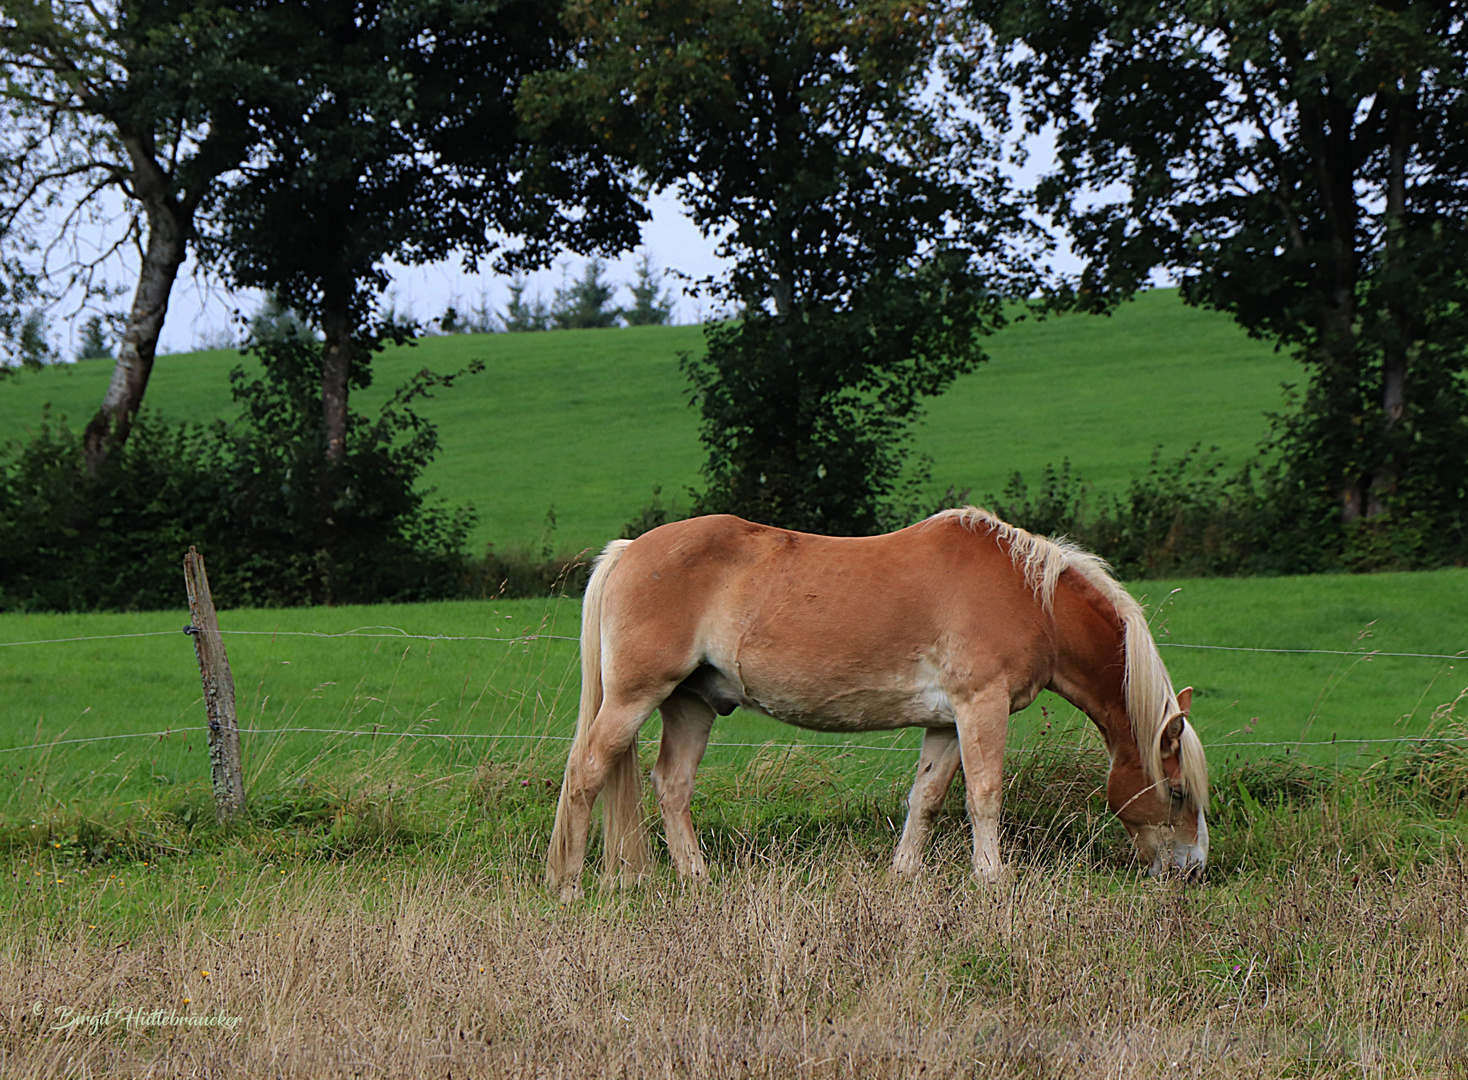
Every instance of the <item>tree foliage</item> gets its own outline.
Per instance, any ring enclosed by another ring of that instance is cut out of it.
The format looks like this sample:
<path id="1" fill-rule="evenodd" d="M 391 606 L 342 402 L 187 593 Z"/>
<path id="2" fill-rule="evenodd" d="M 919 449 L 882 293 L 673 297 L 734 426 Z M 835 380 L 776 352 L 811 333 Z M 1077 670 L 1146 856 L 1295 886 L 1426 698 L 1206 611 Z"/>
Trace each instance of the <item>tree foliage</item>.
<path id="1" fill-rule="evenodd" d="M 981 317 L 999 318 L 981 284 L 973 281 L 960 253 L 950 251 L 892 277 L 871 281 L 850 297 L 849 306 L 811 305 L 797 318 L 757 314 L 708 326 L 706 354 L 682 360 L 703 415 L 702 438 L 710 453 L 698 511 L 732 511 L 754 519 L 812 532 L 866 534 L 903 526 L 921 511 L 922 497 L 915 484 L 902 484 L 907 433 L 924 397 L 937 395 L 959 374 L 972 368 L 979 358 L 974 338 L 984 327 Z"/>
<path id="2" fill-rule="evenodd" d="M 557 4 L 539 0 L 421 1 L 390 5 L 353 0 L 282 6 L 276 12 L 281 78 L 254 108 L 263 135 L 248 169 L 211 204 L 208 252 L 234 284 L 266 288 L 321 327 L 327 343 L 321 388 L 328 460 L 341 459 L 349 390 L 369 377 L 360 367 L 390 327 L 374 316 L 374 303 L 389 283 L 388 264 L 436 262 L 458 251 L 471 266 L 492 254 L 502 269 L 541 265 L 562 246 L 619 248 L 635 242 L 641 210 L 599 151 L 563 138 L 532 143 L 519 133 L 512 110 L 514 91 L 525 74 L 560 64 L 565 56 Z"/>
<path id="3" fill-rule="evenodd" d="M 98 359 L 112 359 L 109 337 L 104 327 L 104 320 L 101 315 L 93 314 L 86 319 L 83 325 L 81 339 L 77 353 L 77 360 Z"/>
<path id="4" fill-rule="evenodd" d="M 25 314 L 20 323 L 20 328 L 15 339 L 13 357 L 17 367 L 34 370 L 57 361 L 58 353 L 51 341 L 49 320 L 41 310 L 33 309 Z"/>
<path id="5" fill-rule="evenodd" d="M 113 379 L 85 435 L 89 470 L 96 474 L 113 448 L 125 440 L 144 396 L 173 283 L 192 237 L 198 208 L 220 175 L 241 163 L 253 138 L 247 99 L 262 75 L 260 52 L 272 39 L 268 5 L 197 0 L 140 0 L 114 5 L 47 0 L 16 0 L 0 9 L 0 265 L 0 332 L 6 328 L 5 301 L 53 300 L 71 290 L 87 297 L 111 295 L 101 272 L 111 254 L 136 243 L 141 257 L 131 308 L 119 339 Z M 113 212 L 97 196 L 108 189 L 123 195 L 128 212 L 124 226 L 96 256 L 74 241 L 83 229 L 105 234 Z"/>
<path id="6" fill-rule="evenodd" d="M 633 306 L 622 311 L 622 317 L 629 326 L 656 325 L 666 325 L 670 320 L 676 301 L 671 291 L 662 289 L 662 282 L 667 272 L 654 270 L 650 255 L 645 252 L 639 257 L 636 268 L 636 279 L 627 286 L 633 297 Z"/>
<path id="7" fill-rule="evenodd" d="M 235 423 L 169 425 L 146 413 L 96 477 L 84 469 L 82 439 L 63 424 L 43 423 L 39 437 L 0 453 L 0 542 L 8 554 L 0 568 L 0 610 L 164 609 L 180 604 L 179 557 L 192 544 L 211 559 L 211 585 L 220 604 L 251 606 L 420 600 L 462 595 L 469 561 L 463 552 L 473 513 L 438 506 L 419 482 L 437 447 L 437 432 L 417 411 L 415 403 L 459 377 L 422 371 L 394 393 L 376 415 L 352 414 L 335 496 L 322 513 L 319 478 L 322 471 L 319 383 L 323 344 L 312 335 L 286 330 L 256 345 L 263 369 L 256 377 L 236 368 L 231 387 L 242 412 Z"/>
<path id="8" fill-rule="evenodd" d="M 999 301 L 1018 279 L 1004 252 L 1021 223 L 987 157 L 990 147 L 978 123 L 965 121 L 928 85 L 949 14 L 939 5 L 903 0 L 814 0 L 805 3 L 645 0 L 583 0 L 568 7 L 567 20 L 582 42 L 580 65 L 528 80 L 521 112 L 536 129 L 583 124 L 632 162 L 653 188 L 674 188 L 705 235 L 720 237 L 719 251 L 734 267 L 714 294 L 738 313 L 735 322 L 709 324 L 709 354 L 686 362 L 703 416 L 702 437 L 709 452 L 701 510 L 729 510 L 790 527 L 866 533 L 887 524 L 905 453 L 902 438 L 922 396 L 936 393 L 981 358 L 977 337 L 1003 320 Z"/>
<path id="9" fill-rule="evenodd" d="M 600 258 L 592 257 L 586 261 L 580 278 L 556 291 L 551 311 L 552 320 L 558 329 L 582 329 L 607 328 L 616 325 L 622 313 L 614 306 L 608 306 L 616 287 L 604 279 L 605 264 Z"/>
<path id="10" fill-rule="evenodd" d="M 1468 543 L 1468 275 L 1468 20 L 1461 5 L 1443 0 L 1229 0 L 1156 5 L 1125 0 L 988 0 L 975 8 L 1011 49 L 1002 68 L 974 67 L 974 86 L 987 89 L 999 78 L 1013 83 L 1030 130 L 1054 126 L 1059 164 L 1037 187 L 1039 203 L 1064 225 L 1086 262 L 1068 300 L 1083 309 L 1105 309 L 1139 289 L 1158 266 L 1179 275 L 1185 300 L 1231 313 L 1248 332 L 1295 351 L 1310 375 L 1300 408 L 1277 433 L 1285 464 L 1277 492 L 1313 517 L 1323 505 L 1335 529 L 1360 519 L 1423 523 Z"/>
<path id="11" fill-rule="evenodd" d="M 521 332 L 544 331 L 550 328 L 552 318 L 550 308 L 540 296 L 527 300 L 528 283 L 524 275 L 516 273 L 511 279 L 509 286 L 510 299 L 500 318 L 507 332 Z"/>

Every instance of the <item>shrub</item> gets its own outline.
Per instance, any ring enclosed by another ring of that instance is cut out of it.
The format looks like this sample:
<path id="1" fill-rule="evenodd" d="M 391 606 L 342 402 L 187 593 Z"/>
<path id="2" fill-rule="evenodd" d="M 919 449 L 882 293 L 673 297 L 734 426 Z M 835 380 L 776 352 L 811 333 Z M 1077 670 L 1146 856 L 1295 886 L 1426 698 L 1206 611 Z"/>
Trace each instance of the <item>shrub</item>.
<path id="1" fill-rule="evenodd" d="M 1395 507 L 1370 519 L 1343 522 L 1337 503 L 1320 489 L 1298 483 L 1298 471 L 1283 459 L 1250 464 L 1226 475 L 1215 451 L 1204 453 L 1196 446 L 1173 462 L 1164 462 L 1156 450 L 1147 474 L 1133 479 L 1124 494 L 1097 496 L 1065 460 L 1059 469 L 1047 465 L 1035 490 L 1016 472 L 1000 496 L 989 496 L 988 507 L 1002 518 L 1044 535 L 1063 535 L 1108 559 L 1123 580 L 1169 577 L 1281 574 L 1428 568 L 1468 560 L 1468 544 L 1451 532 L 1437 529 L 1427 511 L 1407 512 Z"/>
<path id="2" fill-rule="evenodd" d="M 376 417 L 351 416 L 345 459 L 336 471 L 325 468 L 314 388 L 319 382 L 320 343 L 289 333 L 260 349 L 265 375 L 251 380 L 237 369 L 231 380 L 243 413 L 234 425 L 167 424 L 145 413 L 96 478 L 85 473 L 80 436 L 47 418 L 38 436 L 0 459 L 0 547 L 8 556 L 0 566 L 0 610 L 159 609 L 182 603 L 180 558 L 191 544 L 210 559 L 211 589 L 221 605 L 252 606 L 422 600 L 462 595 L 475 568 L 463 551 L 474 517 L 469 509 L 449 510 L 418 489 L 418 481 L 437 448 L 437 432 L 412 407 L 417 399 L 457 378 L 422 371 L 396 392 Z"/>

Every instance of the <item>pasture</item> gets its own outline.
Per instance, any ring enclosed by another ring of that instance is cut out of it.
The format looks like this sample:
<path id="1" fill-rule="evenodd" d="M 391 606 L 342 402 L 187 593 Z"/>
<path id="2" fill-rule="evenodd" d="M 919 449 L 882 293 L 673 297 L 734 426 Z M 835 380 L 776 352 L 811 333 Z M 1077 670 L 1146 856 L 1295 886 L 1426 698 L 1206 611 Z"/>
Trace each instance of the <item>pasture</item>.
<path id="1" fill-rule="evenodd" d="M 1144 582 L 1132 590 L 1153 611 L 1153 629 L 1177 685 L 1195 686 L 1194 722 L 1207 746 L 1248 759 L 1288 751 L 1320 763 L 1351 764 L 1378 751 L 1340 740 L 1415 738 L 1427 729 L 1433 708 L 1461 691 L 1463 661 L 1380 653 L 1453 654 L 1468 651 L 1468 633 L 1458 613 L 1468 608 L 1468 571 L 1452 569 L 1418 574 Z M 505 745 L 566 737 L 575 723 L 579 602 L 557 599 L 221 612 L 235 676 L 242 726 L 268 732 L 291 727 L 408 733 L 400 748 L 444 765 L 478 760 L 494 735 Z M 198 744 L 185 729 L 201 724 L 197 671 L 179 612 L 0 615 L 0 681 L 7 689 L 0 769 L 15 769 L 14 748 L 37 743 L 174 731 L 146 743 L 147 763 L 133 768 L 136 740 L 58 745 L 47 757 L 56 783 L 86 784 L 93 793 L 110 785 L 128 799 L 195 778 Z M 765 742 L 829 744 L 853 741 L 789 728 L 763 717 L 738 713 L 719 722 L 714 740 L 738 745 L 712 749 L 742 766 Z M 260 781 L 295 772 L 340 741 L 317 732 L 259 735 L 246 745 Z M 1012 745 L 1018 746 L 1049 719 L 1069 715 L 1070 706 L 1048 694 L 1014 719 Z M 874 769 L 896 757 L 899 779 L 910 766 L 905 755 L 851 750 L 846 763 Z M 854 740 L 916 747 L 915 732 Z M 345 745 L 384 744 L 384 737 L 355 736 Z"/>
<path id="2" fill-rule="evenodd" d="M 451 372 L 480 357 L 488 370 L 425 403 L 423 413 L 440 425 L 441 451 L 425 477 L 451 505 L 474 504 L 481 518 L 473 544 L 553 544 L 573 550 L 605 543 L 651 498 L 654 485 L 684 505 L 703 458 L 687 387 L 677 368 L 679 352 L 703 348 L 700 328 L 684 326 L 426 338 L 410 348 L 388 350 L 374 361 L 374 386 L 353 398 L 360 408 L 372 409 L 419 367 Z M 999 492 L 1016 469 L 1036 483 L 1044 466 L 1067 458 L 1100 490 L 1116 490 L 1145 469 L 1156 445 L 1175 458 L 1193 445 L 1216 446 L 1233 466 L 1246 460 L 1266 431 L 1265 411 L 1281 408 L 1280 382 L 1299 380 L 1299 364 L 1244 335 L 1226 316 L 1184 307 L 1171 290 L 1157 290 L 1106 318 L 1074 317 L 1016 323 L 985 342 L 992 358 L 933 402 L 915 433 L 914 453 L 932 455 L 934 495 L 950 484 L 971 488 L 975 501 Z M 107 361 L 89 361 L 22 376 L 0 393 L 0 440 L 21 437 L 37 426 L 45 404 L 79 428 L 97 407 L 112 369 Z M 159 357 L 149 386 L 147 406 L 169 420 L 207 420 L 233 414 L 226 373 L 245 358 L 229 350 Z M 548 535 L 543 524 L 553 508 L 558 528 Z"/>
<path id="3" fill-rule="evenodd" d="M 1096 735 L 1052 698 L 1015 721 L 1003 845 L 1015 871 L 1007 885 L 984 889 L 970 878 L 962 800 L 951 795 L 921 879 L 903 884 L 886 875 L 915 754 L 912 734 L 846 743 L 738 713 L 717 726 L 693 809 L 714 882 L 686 891 L 662 864 L 646 886 L 558 906 L 540 886 L 541 866 L 577 691 L 575 600 L 223 612 L 246 736 L 250 820 L 227 830 L 212 823 L 198 684 L 183 613 L 0 616 L 0 641 L 55 641 L 0 647 L 7 716 L 2 749 L 0 985 L 7 986 L 0 1069 L 9 1078 L 65 1075 L 492 1076 L 1442 1076 L 1461 1066 L 1468 1041 L 1468 856 L 1458 804 L 1468 772 L 1459 743 L 1310 746 L 1335 734 L 1390 738 L 1424 734 L 1434 708 L 1462 691 L 1459 664 L 1370 653 L 1456 651 L 1468 571 L 1395 576 L 1146 584 L 1160 641 L 1335 650 L 1340 653 L 1229 653 L 1165 647 L 1175 678 L 1199 686 L 1198 725 L 1209 748 L 1216 790 L 1212 868 L 1204 887 L 1140 879 L 1100 794 L 1106 763 Z M 1438 734 L 1462 735 L 1462 707 L 1438 713 Z M 178 1028 L 179 1017 L 218 1017 L 214 1027 Z M 656 746 L 656 720 L 645 729 L 645 764 Z"/>
<path id="4" fill-rule="evenodd" d="M 1106 757 L 1090 724 L 1048 693 L 1011 723 L 1002 843 L 1013 875 L 996 888 L 972 880 L 962 796 L 951 793 L 920 879 L 901 883 L 887 874 L 917 753 L 915 732 L 852 738 L 803 732 L 744 712 L 719 720 L 699 778 L 693 813 L 713 883 L 686 890 L 662 859 L 646 885 L 559 905 L 541 887 L 542 865 L 579 688 L 575 599 L 221 612 L 244 736 L 249 818 L 226 829 L 213 823 L 198 676 L 184 612 L 0 615 L 0 1076 L 683 1077 L 1468 1076 L 1468 818 L 1468 737 L 1464 701 L 1468 569 L 1406 575 L 1148 582 L 1136 586 L 1177 686 L 1195 685 L 1194 721 L 1208 750 L 1214 787 L 1210 873 L 1202 887 L 1141 879 L 1102 796 Z M 428 403 L 444 447 L 428 478 L 448 500 L 480 506 L 479 541 L 598 547 L 662 485 L 666 497 L 697 478 L 696 417 L 683 398 L 676 354 L 701 344 L 696 327 L 442 338 L 380 357 L 369 403 L 423 363 L 443 371 L 483 356 L 490 370 Z M 934 481 L 996 492 L 1016 467 L 1031 475 L 1066 456 L 1100 488 L 1124 485 L 1160 442 L 1174 455 L 1201 441 L 1235 464 L 1251 453 L 1293 363 L 1242 337 L 1230 323 L 1155 292 L 1110 319 L 1021 323 L 993 339 L 993 360 L 933 404 L 915 447 L 934 456 Z M 79 424 L 97 401 L 109 368 L 95 362 L 19 378 L 0 396 L 0 433 L 22 435 L 47 402 Z M 217 353 L 160 358 L 150 402 L 166 416 L 207 419 L 230 411 L 223 375 L 240 357 Z M 656 751 L 657 719 L 644 728 L 643 765 Z"/>

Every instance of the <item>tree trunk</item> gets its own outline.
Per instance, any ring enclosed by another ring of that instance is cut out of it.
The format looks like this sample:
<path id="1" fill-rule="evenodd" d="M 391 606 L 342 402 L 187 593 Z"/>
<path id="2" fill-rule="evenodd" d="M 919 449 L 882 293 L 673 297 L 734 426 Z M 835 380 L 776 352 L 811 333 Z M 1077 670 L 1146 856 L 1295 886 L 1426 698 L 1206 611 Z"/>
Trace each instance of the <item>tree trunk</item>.
<path id="1" fill-rule="evenodd" d="M 1386 289 L 1382 351 L 1383 369 L 1381 439 L 1382 455 L 1370 480 L 1366 517 L 1373 517 L 1385 511 L 1387 498 L 1395 488 L 1401 465 L 1393 451 L 1393 432 L 1404 417 L 1408 370 L 1414 335 L 1409 304 L 1403 302 L 1407 283 L 1403 282 L 1406 217 L 1406 164 L 1412 121 L 1413 101 L 1396 98 L 1388 112 L 1389 119 L 1388 176 L 1384 241 L 1384 262 Z"/>
<path id="2" fill-rule="evenodd" d="M 148 239 L 128 321 L 121 339 L 112 377 L 100 408 L 89 423 L 84 434 L 84 460 L 89 475 L 97 477 L 113 449 L 123 444 L 140 409 L 152 369 L 172 287 L 185 256 L 188 225 L 179 208 L 165 198 L 147 203 Z"/>
<path id="3" fill-rule="evenodd" d="M 1316 327 L 1319 337 L 1315 356 L 1332 394 L 1342 384 L 1357 386 L 1362 375 L 1357 323 L 1358 313 L 1356 295 L 1360 270 L 1357 245 L 1360 212 L 1354 191 L 1356 147 L 1353 142 L 1351 120 L 1355 105 L 1328 92 L 1299 97 L 1300 142 L 1309 157 L 1323 217 L 1320 239 L 1326 279 L 1317 298 Z M 1355 470 L 1343 470 L 1336 480 L 1343 521 L 1349 522 L 1360 518 L 1366 510 L 1366 491 L 1370 478 Z M 1295 71 L 1303 62 L 1303 55 L 1294 60 Z M 1348 414 L 1355 415 L 1354 405 Z"/>
<path id="4" fill-rule="evenodd" d="M 119 347 L 113 375 L 101 406 L 84 431 L 84 464 L 91 477 L 98 476 L 112 450 L 125 442 L 141 404 L 152 369 L 173 283 L 184 257 L 200 192 L 190 192 L 182 199 L 175 197 L 172 179 L 157 162 L 154 133 L 119 127 L 118 134 L 130 160 L 133 195 L 144 207 L 148 224 L 148 236 L 132 307 Z"/>
<path id="5" fill-rule="evenodd" d="M 322 392 L 323 430 L 326 462 L 333 471 L 344 459 L 349 397 L 349 382 L 353 357 L 352 284 L 339 282 L 329 288 L 323 299 L 322 328 L 325 337 L 322 370 Z"/>

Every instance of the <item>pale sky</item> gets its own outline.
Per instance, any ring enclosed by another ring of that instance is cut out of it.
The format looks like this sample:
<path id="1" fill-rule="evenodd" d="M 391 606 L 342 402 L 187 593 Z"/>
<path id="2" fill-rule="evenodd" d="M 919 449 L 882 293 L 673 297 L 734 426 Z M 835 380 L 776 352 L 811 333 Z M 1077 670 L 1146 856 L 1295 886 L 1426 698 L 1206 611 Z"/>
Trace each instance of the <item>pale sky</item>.
<path id="1" fill-rule="evenodd" d="M 200 270 L 191 253 L 174 287 L 160 343 L 160 352 L 186 352 L 206 347 L 230 344 L 240 331 L 232 313 L 252 314 L 260 306 L 262 295 L 255 290 L 228 291 L 217 278 Z M 648 199 L 652 220 L 643 225 L 643 246 L 608 264 L 605 279 L 623 287 L 635 279 L 635 266 L 643 251 L 650 255 L 655 269 L 677 271 L 694 280 L 723 274 L 727 263 L 715 256 L 716 240 L 703 238 L 673 193 L 667 190 Z M 422 322 L 438 318 L 451 303 L 463 313 L 487 298 L 491 309 L 500 314 L 508 301 L 508 279 L 489 272 L 466 274 L 457 259 L 422 267 L 394 267 L 389 302 Z M 82 324 L 89 312 L 75 312 L 75 303 L 59 305 L 52 313 L 51 338 L 65 360 L 75 359 Z M 551 300 L 556 287 L 582 271 L 584 259 L 569 253 L 558 258 L 554 266 L 530 276 L 527 296 Z M 1023 167 L 1008 169 L 1018 186 L 1027 186 L 1054 162 L 1051 140 L 1044 136 L 1026 140 L 1028 159 Z M 674 323 L 699 323 L 710 313 L 710 299 L 688 297 L 676 276 L 669 274 L 663 284 L 675 297 Z M 107 306 L 113 311 L 125 311 L 130 304 L 138 259 L 130 249 L 113 260 L 109 279 L 126 291 Z M 101 220 L 81 242 L 98 246 L 107 240 L 108 226 Z M 1062 250 L 1051 262 L 1067 273 L 1079 269 L 1079 261 Z M 624 287 L 613 297 L 613 304 L 631 304 L 631 295 Z M 121 227 L 122 213 L 111 214 L 112 232 Z"/>
<path id="2" fill-rule="evenodd" d="M 236 309 L 250 315 L 260 306 L 261 294 L 255 290 L 229 291 L 213 276 L 200 271 L 191 253 L 175 285 L 160 342 L 160 352 L 188 352 L 219 341 L 224 333 L 239 333 L 231 315 Z M 643 252 L 650 254 L 655 270 L 678 270 L 694 279 L 722 274 L 725 263 L 713 254 L 717 242 L 703 238 L 671 192 L 650 198 L 651 221 L 644 223 L 642 247 L 608 264 L 604 279 L 622 286 L 635 280 L 637 262 Z M 480 302 L 482 292 L 495 312 L 502 312 L 508 300 L 508 279 L 487 271 L 468 275 L 456 259 L 422 267 L 394 267 L 391 302 L 421 321 L 438 318 L 451 303 L 463 313 Z M 566 253 L 552 267 L 529 276 L 528 299 L 539 293 L 548 303 L 565 276 L 578 277 L 585 260 Z M 86 313 L 73 314 L 74 305 L 63 304 L 53 313 L 52 338 L 66 360 L 74 359 Z M 674 275 L 664 278 L 664 286 L 675 298 L 674 322 L 700 323 L 710 302 L 687 297 Z M 125 310 L 131 301 L 131 287 L 137 259 L 130 251 L 126 262 L 117 259 L 110 276 L 112 281 L 130 286 L 127 294 L 111 302 L 112 309 Z M 631 305 L 632 297 L 624 287 L 613 297 L 613 304 Z"/>

